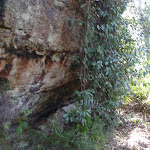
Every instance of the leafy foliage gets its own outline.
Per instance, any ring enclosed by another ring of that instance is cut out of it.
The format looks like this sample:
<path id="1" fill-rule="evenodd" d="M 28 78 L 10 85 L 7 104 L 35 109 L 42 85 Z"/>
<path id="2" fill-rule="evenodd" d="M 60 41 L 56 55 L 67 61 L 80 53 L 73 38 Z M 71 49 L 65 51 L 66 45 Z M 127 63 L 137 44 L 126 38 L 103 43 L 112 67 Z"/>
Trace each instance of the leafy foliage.
<path id="1" fill-rule="evenodd" d="M 81 91 L 76 92 L 77 94 L 76 99 L 79 99 L 79 104 L 75 113 L 73 117 L 70 116 L 71 112 L 68 116 L 71 122 L 80 122 L 84 127 L 87 123 L 86 119 L 90 116 L 99 116 L 103 121 L 106 127 L 113 127 L 117 125 L 116 119 L 117 121 L 118 116 L 115 112 L 116 108 L 120 105 L 123 99 L 124 95 L 128 93 L 129 86 L 130 82 L 135 75 L 136 77 L 137 71 L 134 66 L 138 61 L 137 50 L 135 47 L 134 40 L 132 39 L 128 26 L 132 23 L 128 20 L 123 18 L 122 14 L 126 7 L 127 1 L 105 0 L 107 1 L 99 0 L 93 0 L 83 1 L 79 0 L 82 3 L 81 8 L 85 9 L 86 15 L 84 26 L 84 40 L 82 46 L 82 50 L 81 55 L 78 61 L 80 60 L 81 68 L 79 73 L 79 78 L 81 82 Z"/>
<path id="2" fill-rule="evenodd" d="M 98 118 L 94 121 L 93 122 L 90 118 L 88 121 L 88 125 L 86 127 L 86 132 L 83 133 L 83 126 L 79 124 L 75 125 L 70 128 L 66 128 L 64 129 L 59 126 L 56 121 L 52 119 L 50 122 L 52 123 L 48 125 L 44 131 L 40 130 L 36 130 L 32 128 L 27 128 L 26 132 L 24 131 L 23 130 L 27 123 L 23 122 L 20 124 L 15 133 L 19 133 L 20 134 L 15 134 L 15 137 L 11 137 L 11 139 L 9 135 L 9 139 L 3 138 L 3 141 L 0 141 L 0 147 L 2 143 L 4 145 L 1 149 L 14 149 L 18 150 L 23 149 L 27 149 L 38 150 L 49 149 L 53 150 L 58 149 L 62 149 L 71 150 L 69 149 L 76 150 L 80 150 L 84 149 L 85 150 L 89 150 L 102 149 L 104 145 L 105 141 L 105 138 L 103 124 L 99 118 Z M 14 144 L 13 146 L 10 144 Z"/>
<path id="3" fill-rule="evenodd" d="M 150 113 L 150 82 L 149 77 L 150 79 L 150 74 L 147 74 L 145 77 L 135 78 L 132 83 L 131 86 L 132 91 L 130 92 L 128 98 L 127 96 L 126 101 L 129 101 L 130 102 L 139 104 L 138 112 L 139 111 L 147 113 Z"/>
<path id="4" fill-rule="evenodd" d="M 150 26 L 149 28 L 150 20 L 149 21 L 150 13 L 150 6 L 146 5 L 145 9 L 141 11 L 143 12 L 140 13 L 140 16 L 138 20 L 138 22 L 141 26 L 142 34 L 144 37 L 145 46 L 149 49 L 150 49 L 149 39 L 150 31 Z"/>

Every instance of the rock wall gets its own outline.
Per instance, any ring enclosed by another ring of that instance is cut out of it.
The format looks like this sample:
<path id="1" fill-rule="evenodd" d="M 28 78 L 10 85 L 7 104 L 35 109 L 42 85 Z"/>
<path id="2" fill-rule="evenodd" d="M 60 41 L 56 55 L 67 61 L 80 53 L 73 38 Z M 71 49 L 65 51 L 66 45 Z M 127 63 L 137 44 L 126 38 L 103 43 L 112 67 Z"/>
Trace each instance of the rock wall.
<path id="1" fill-rule="evenodd" d="M 76 66 L 74 66 L 74 61 L 72 57 L 80 52 L 81 43 L 81 36 L 80 39 L 74 34 L 79 34 L 83 31 L 78 25 L 74 24 L 70 25 L 70 20 L 75 19 L 83 20 L 84 14 L 80 7 L 78 0 L 6 0 L 1 0 L 0 3 L 0 124 L 8 120 L 14 120 L 23 114 L 23 111 L 30 110 L 30 117 L 34 121 L 42 116 L 51 112 L 68 98 L 79 85 L 76 74 Z"/>

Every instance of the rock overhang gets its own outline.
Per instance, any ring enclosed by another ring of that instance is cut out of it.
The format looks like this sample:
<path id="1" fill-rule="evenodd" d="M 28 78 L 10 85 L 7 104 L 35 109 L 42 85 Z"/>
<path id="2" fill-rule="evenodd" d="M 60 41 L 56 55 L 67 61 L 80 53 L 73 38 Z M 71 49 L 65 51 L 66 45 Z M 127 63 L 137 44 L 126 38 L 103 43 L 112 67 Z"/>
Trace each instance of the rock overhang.
<path id="1" fill-rule="evenodd" d="M 73 91 L 79 87 L 78 82 L 73 82 L 77 80 L 76 69 L 75 70 L 71 67 L 74 62 L 73 56 L 77 55 L 80 51 L 81 45 L 81 36 L 80 39 L 74 34 L 79 33 L 80 35 L 81 28 L 74 23 L 71 27 L 68 22 L 68 19 L 83 19 L 83 13 L 80 9 L 80 3 L 76 0 L 37 0 L 38 1 L 30 0 L 4 0 L 0 4 L 1 21 L 0 28 L 0 79 L 8 82 L 11 88 L 3 90 L 5 97 L 9 97 L 8 100 L 13 100 L 13 104 L 7 105 L 6 101 L 1 105 L 0 109 L 5 106 L 4 114 L 5 116 L 3 120 L 8 120 L 17 117 L 20 113 L 20 111 L 30 109 L 33 116 L 42 112 L 50 111 L 50 107 L 55 107 L 67 99 L 67 97 L 71 95 Z"/>

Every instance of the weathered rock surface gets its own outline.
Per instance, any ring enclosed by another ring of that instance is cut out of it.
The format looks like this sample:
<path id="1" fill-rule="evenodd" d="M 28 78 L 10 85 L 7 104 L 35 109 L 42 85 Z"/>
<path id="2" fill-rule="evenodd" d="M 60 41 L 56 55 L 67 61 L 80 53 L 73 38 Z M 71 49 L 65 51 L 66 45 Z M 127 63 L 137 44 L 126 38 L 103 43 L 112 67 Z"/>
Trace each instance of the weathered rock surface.
<path id="1" fill-rule="evenodd" d="M 72 57 L 73 56 L 80 52 L 81 42 L 75 34 L 81 32 L 81 29 L 75 24 L 71 26 L 70 25 L 68 18 L 73 19 L 82 19 L 84 14 L 80 9 L 80 5 L 78 0 L 7 0 L 1 0 L 0 3 L 0 94 L 0 124 L 8 120 L 15 120 L 24 110 L 30 110 L 30 117 L 36 119 L 54 110 L 59 104 L 64 102 L 73 92 L 78 86 L 78 82 L 73 65 L 74 61 Z"/>

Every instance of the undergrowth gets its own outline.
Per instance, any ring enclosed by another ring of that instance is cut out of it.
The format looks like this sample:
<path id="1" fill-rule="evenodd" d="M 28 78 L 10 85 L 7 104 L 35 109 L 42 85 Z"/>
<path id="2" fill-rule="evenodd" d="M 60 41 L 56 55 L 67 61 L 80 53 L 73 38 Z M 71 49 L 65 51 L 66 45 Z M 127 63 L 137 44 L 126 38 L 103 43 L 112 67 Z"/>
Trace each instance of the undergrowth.
<path id="1" fill-rule="evenodd" d="M 16 134 L 18 129 L 17 127 L 16 132 L 16 133 L 8 136 L 9 131 L 9 127 L 5 125 L 5 130 L 3 130 L 3 137 L 0 137 L 0 148 L 4 150 L 24 150 L 28 149 L 37 150 L 81 150 L 98 150 L 102 149 L 105 143 L 105 138 L 106 136 L 104 132 L 103 124 L 99 118 L 98 118 L 94 121 L 92 121 L 89 117 L 88 122 L 88 124 L 86 128 L 86 132 L 84 132 L 84 129 L 82 125 L 77 124 L 73 124 L 69 127 L 63 128 L 59 127 L 55 120 L 51 120 L 51 121 L 50 125 L 46 126 L 45 130 L 44 131 L 31 128 L 29 127 L 25 129 L 27 130 L 22 130 L 22 132 L 19 132 L 21 134 Z"/>
<path id="2" fill-rule="evenodd" d="M 145 76 L 143 76 L 138 78 L 134 78 L 133 83 L 132 81 L 131 87 L 132 91 L 130 92 L 128 97 L 126 98 L 126 102 L 135 103 L 137 103 L 139 108 L 138 109 L 140 110 L 137 110 L 145 113 L 150 113 L 150 75 L 149 73 Z"/>

